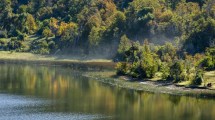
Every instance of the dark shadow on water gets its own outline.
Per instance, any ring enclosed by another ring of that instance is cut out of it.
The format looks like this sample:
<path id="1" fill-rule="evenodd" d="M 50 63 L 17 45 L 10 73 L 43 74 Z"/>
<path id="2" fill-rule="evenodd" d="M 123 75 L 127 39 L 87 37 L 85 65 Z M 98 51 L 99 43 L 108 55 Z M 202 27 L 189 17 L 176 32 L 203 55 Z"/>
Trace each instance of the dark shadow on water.
<path id="1" fill-rule="evenodd" d="M 169 101 L 171 101 L 174 105 L 178 105 L 179 104 L 181 100 L 181 96 L 175 96 L 171 95 L 168 97 Z"/>

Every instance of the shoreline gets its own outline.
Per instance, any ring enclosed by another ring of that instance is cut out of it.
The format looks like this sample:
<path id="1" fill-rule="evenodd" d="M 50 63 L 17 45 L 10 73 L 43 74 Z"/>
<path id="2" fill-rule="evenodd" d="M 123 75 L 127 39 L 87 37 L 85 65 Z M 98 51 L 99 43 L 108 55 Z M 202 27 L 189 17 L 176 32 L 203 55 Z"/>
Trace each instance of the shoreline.
<path id="1" fill-rule="evenodd" d="M 0 51 L 0 63 L 17 64 L 30 64 L 47 65 L 61 66 L 72 67 L 76 67 L 80 66 L 81 67 L 86 68 L 85 65 L 87 65 L 87 67 L 96 67 L 101 69 L 105 68 L 108 69 L 112 69 L 114 68 L 116 63 L 112 62 L 111 60 L 105 59 L 82 59 L 81 61 L 81 58 L 77 59 L 71 58 L 59 58 L 59 56 L 41 55 L 34 54 L 30 53 L 13 53 L 2 51 Z"/>
<path id="2" fill-rule="evenodd" d="M 80 68 L 86 68 L 83 66 L 90 67 L 88 68 L 96 67 L 102 69 L 114 69 L 115 63 L 111 62 L 100 62 L 94 61 L 90 62 L 89 60 L 89 62 L 81 61 L 74 61 L 70 60 L 72 61 L 55 60 L 31 60 L 15 59 L 1 59 L 0 57 L 0 64 L 33 64 L 40 65 L 53 66 L 57 66 L 72 67 L 76 67 L 80 66 Z"/>
<path id="3" fill-rule="evenodd" d="M 37 55 L 29 53 L 18 53 L 0 52 L 0 64 L 33 64 L 51 66 L 51 65 L 58 66 L 72 67 L 74 69 L 89 69 L 93 68 L 97 70 L 96 75 L 90 72 L 84 76 L 86 76 L 95 79 L 103 83 L 113 86 L 132 90 L 139 91 L 155 93 L 169 94 L 173 95 L 201 97 L 205 97 L 214 98 L 215 96 L 215 90 L 213 89 L 190 88 L 188 88 L 184 86 L 179 86 L 168 81 L 162 81 L 164 80 L 159 81 L 145 80 L 137 81 L 133 81 L 128 78 L 124 77 L 125 78 L 119 77 L 113 77 L 115 74 L 114 68 L 116 64 L 116 63 L 109 61 L 111 60 L 101 59 L 84 60 L 70 59 L 57 59 L 53 57 L 55 56 L 47 56 Z M 111 70 L 111 71 L 110 75 L 107 71 L 104 70 Z M 10 56 L 8 57 L 4 57 L 8 55 Z"/>
<path id="4" fill-rule="evenodd" d="M 148 92 L 158 94 L 165 94 L 181 96 L 199 97 L 202 98 L 215 98 L 215 91 L 214 89 L 210 89 L 196 88 L 182 86 L 178 86 L 175 84 L 169 81 L 164 81 L 164 80 L 157 82 L 159 81 L 144 80 L 136 81 L 128 80 L 127 78 L 113 77 L 114 76 L 105 77 L 102 75 L 94 75 L 90 73 L 91 74 L 87 74 L 86 76 L 99 81 L 105 84 L 107 84 L 111 86 L 122 88 L 126 89 L 131 90 L 142 92 Z"/>

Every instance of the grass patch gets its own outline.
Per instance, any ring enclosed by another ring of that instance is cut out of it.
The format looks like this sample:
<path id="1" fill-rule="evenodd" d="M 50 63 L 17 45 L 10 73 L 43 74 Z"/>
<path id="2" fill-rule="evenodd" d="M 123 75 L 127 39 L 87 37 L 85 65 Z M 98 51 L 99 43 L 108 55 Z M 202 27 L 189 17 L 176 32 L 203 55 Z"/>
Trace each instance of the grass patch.
<path id="1" fill-rule="evenodd" d="M 189 86 L 190 85 L 192 81 L 182 81 L 184 82 L 177 83 L 177 85 L 182 86 Z"/>
<path id="2" fill-rule="evenodd" d="M 108 62 L 112 62 L 111 60 L 107 59 L 82 59 L 78 57 L 68 56 L 62 57 L 61 55 L 61 57 L 53 55 L 43 55 L 35 54 L 27 52 L 22 52 L 6 51 L 0 51 L 0 59 L 4 59 L 17 60 L 42 60 L 59 61 L 66 61 L 70 62 L 68 61 L 77 62 L 105 62 L 103 63 Z"/>
<path id="3" fill-rule="evenodd" d="M 208 85 L 206 84 L 210 83 L 212 84 L 212 87 L 210 88 L 215 89 L 215 71 L 208 71 L 210 72 L 205 72 L 204 77 L 204 84 Z"/>

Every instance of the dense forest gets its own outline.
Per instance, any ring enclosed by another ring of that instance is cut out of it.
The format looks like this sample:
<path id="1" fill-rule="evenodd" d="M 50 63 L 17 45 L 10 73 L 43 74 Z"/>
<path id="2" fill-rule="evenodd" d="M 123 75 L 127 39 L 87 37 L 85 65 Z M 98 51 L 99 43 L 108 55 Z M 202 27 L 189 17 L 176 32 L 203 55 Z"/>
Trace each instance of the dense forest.
<path id="1" fill-rule="evenodd" d="M 26 40 L 28 35 L 36 35 L 47 39 L 39 41 L 36 40 L 32 42 L 30 47 L 28 50 L 40 53 L 52 53 L 59 49 L 61 50 L 80 51 L 84 52 L 86 55 L 90 51 L 94 52 L 99 51 L 108 53 L 112 50 L 115 52 L 122 36 L 125 35 L 133 41 L 138 41 L 141 43 L 147 39 L 150 43 L 159 44 L 163 44 L 167 41 L 179 45 L 180 48 L 192 54 L 200 52 L 204 52 L 206 47 L 214 46 L 215 20 L 215 6 L 213 0 L 131 0 L 1 0 L 0 9 L 0 38 L 11 38 L 10 43 L 5 43 L 9 41 L 1 41 L 1 46 L 8 48 L 12 50 L 24 48 L 22 42 Z"/>
<path id="2" fill-rule="evenodd" d="M 41 54 L 78 54 L 91 55 L 98 54 L 111 56 L 116 61 L 122 61 L 117 65 L 118 74 L 129 75 L 133 77 L 144 78 L 149 78 L 154 76 L 157 71 L 161 71 L 163 78 L 178 81 L 190 79 L 194 79 L 198 81 L 201 77 L 201 69 L 206 70 L 215 70 L 215 0 L 1 0 L 0 5 L 0 46 L 2 50 L 13 50 L 23 52 L 31 52 Z"/>

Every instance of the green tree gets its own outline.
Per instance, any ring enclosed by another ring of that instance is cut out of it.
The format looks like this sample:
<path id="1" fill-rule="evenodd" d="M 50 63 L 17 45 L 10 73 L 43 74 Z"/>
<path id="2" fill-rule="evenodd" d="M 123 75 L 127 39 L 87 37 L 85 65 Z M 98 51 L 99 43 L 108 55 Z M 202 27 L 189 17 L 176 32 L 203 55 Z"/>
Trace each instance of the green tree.
<path id="1" fill-rule="evenodd" d="M 215 34 L 215 20 L 210 18 L 206 19 L 205 19 L 202 17 L 197 21 L 193 23 L 196 24 L 195 28 L 190 34 L 185 41 L 183 48 L 187 50 L 186 51 L 192 54 L 200 52 L 204 52 L 208 46 L 209 48 L 211 44 L 212 43 L 214 42 Z M 198 27 L 197 25 L 198 23 Z"/>
<path id="2" fill-rule="evenodd" d="M 88 38 L 90 43 L 90 46 L 97 46 L 100 42 L 102 38 L 102 30 L 98 28 L 94 27 L 91 29 L 91 31 Z"/>
<path id="3" fill-rule="evenodd" d="M 168 64 L 168 63 L 163 62 L 161 65 L 160 71 L 162 74 L 162 79 L 163 79 L 167 80 L 170 76 L 170 68 Z"/>
<path id="4" fill-rule="evenodd" d="M 182 61 L 178 61 L 174 63 L 173 64 L 170 68 L 170 77 L 173 81 L 174 79 L 174 82 L 178 82 L 183 80 L 183 78 L 184 66 Z"/>
<path id="5" fill-rule="evenodd" d="M 119 54 L 123 53 L 123 54 L 130 49 L 131 45 L 131 41 L 128 39 L 126 35 L 123 35 L 120 40 L 120 43 L 118 49 L 118 53 L 121 53 Z"/>
<path id="6" fill-rule="evenodd" d="M 140 61 L 140 66 L 137 70 L 139 73 L 141 78 L 152 78 L 158 70 L 158 61 L 157 56 L 153 53 L 151 52 L 150 47 L 148 41 L 145 41 L 141 52 Z"/>
<path id="7" fill-rule="evenodd" d="M 12 18 L 13 17 L 12 6 L 11 8 L 12 4 L 11 0 L 1 0 L 0 9 L 1 13 L 0 11 L 0 26 L 3 26 L 3 28 L 9 31 L 10 29 Z"/>

